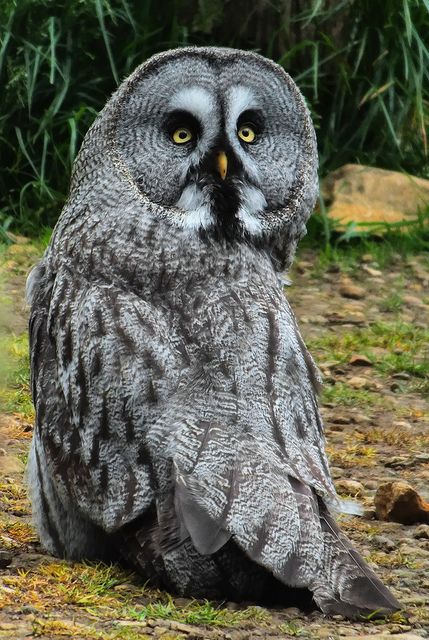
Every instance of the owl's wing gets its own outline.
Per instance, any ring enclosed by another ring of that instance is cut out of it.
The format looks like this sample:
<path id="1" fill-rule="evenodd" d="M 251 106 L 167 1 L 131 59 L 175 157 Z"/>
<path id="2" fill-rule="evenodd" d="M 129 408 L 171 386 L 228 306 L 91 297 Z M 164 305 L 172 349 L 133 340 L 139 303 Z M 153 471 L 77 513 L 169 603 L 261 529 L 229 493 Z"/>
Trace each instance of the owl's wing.
<path id="1" fill-rule="evenodd" d="M 225 363 L 209 375 L 203 368 L 187 386 L 188 398 L 181 397 L 182 417 L 175 410 L 170 417 L 177 427 L 170 448 L 175 468 L 175 512 L 201 554 L 212 554 L 230 538 L 254 561 L 263 566 L 286 585 L 309 588 L 323 611 L 353 616 L 378 610 L 385 612 L 399 609 L 399 604 L 366 565 L 337 527 L 326 506 L 336 499 L 326 462 L 314 386 L 315 376 L 310 358 L 293 322 L 289 322 L 289 339 L 293 347 L 288 352 L 286 380 L 273 385 L 263 377 L 263 393 L 258 392 L 261 365 L 266 358 L 255 343 L 250 353 L 254 360 L 248 382 L 257 402 L 263 403 L 263 394 L 272 398 L 259 414 L 250 394 L 240 399 L 240 380 L 244 374 L 237 363 L 238 373 Z M 191 407 L 202 406 L 198 399 L 204 398 L 203 415 L 198 415 Z M 241 353 L 237 362 L 246 362 L 246 353 Z M 183 407 L 188 407 L 188 415 L 183 415 Z M 271 362 L 272 371 L 278 363 Z M 286 404 L 280 402 L 283 393 Z"/>
<path id="2" fill-rule="evenodd" d="M 149 305 L 133 294 L 95 280 L 90 281 L 62 267 L 54 278 L 48 278 L 41 263 L 29 280 L 32 305 L 30 324 L 30 347 L 33 397 L 36 409 L 35 446 L 40 465 L 47 468 L 47 473 L 63 505 L 70 505 L 105 531 L 112 532 L 147 509 L 153 500 L 153 479 L 150 458 L 146 443 L 146 426 L 161 406 L 157 396 L 165 382 L 165 369 L 176 365 L 167 347 L 172 338 L 164 318 Z M 160 340 L 164 345 L 164 351 L 159 353 Z"/>

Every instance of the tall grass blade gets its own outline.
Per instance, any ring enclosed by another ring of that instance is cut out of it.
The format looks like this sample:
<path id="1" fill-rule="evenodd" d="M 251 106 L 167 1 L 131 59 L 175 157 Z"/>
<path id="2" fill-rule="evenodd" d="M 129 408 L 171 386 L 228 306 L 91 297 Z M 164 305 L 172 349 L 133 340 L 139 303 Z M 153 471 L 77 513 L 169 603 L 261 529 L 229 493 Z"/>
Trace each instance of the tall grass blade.
<path id="1" fill-rule="evenodd" d="M 109 61 L 113 77 L 114 77 L 116 84 L 119 84 L 119 77 L 110 44 L 110 40 L 105 25 L 103 4 L 103 0 L 95 0 L 96 12 L 105 46 Z"/>

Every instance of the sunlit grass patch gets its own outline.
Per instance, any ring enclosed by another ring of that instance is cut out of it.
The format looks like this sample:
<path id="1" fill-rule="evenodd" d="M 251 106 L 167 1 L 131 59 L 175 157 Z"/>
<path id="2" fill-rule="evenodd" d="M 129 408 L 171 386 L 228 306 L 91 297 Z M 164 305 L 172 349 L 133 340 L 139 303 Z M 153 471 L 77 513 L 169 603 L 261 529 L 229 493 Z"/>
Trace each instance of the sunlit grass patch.
<path id="1" fill-rule="evenodd" d="M 36 541 L 37 537 L 31 525 L 28 523 L 18 520 L 14 521 L 0 522 L 0 540 L 2 545 L 7 548 L 12 549 L 22 548 L 31 543 Z"/>
<path id="2" fill-rule="evenodd" d="M 305 633 L 305 629 L 296 622 L 294 621 L 289 621 L 280 625 L 279 626 L 279 630 L 287 636 L 297 637 L 301 636 Z"/>
<path id="3" fill-rule="evenodd" d="M 21 571 L 15 575 L 4 576 L 0 581 L 0 590 L 3 606 L 16 607 L 18 602 L 21 606 L 30 605 L 42 613 L 74 607 L 96 617 L 101 621 L 120 619 L 140 622 L 155 619 L 169 620 L 190 624 L 223 627 L 236 626 L 247 622 L 263 624 L 271 618 L 265 609 L 255 606 L 235 610 L 231 610 L 206 601 L 191 601 L 183 606 L 177 606 L 171 596 L 158 590 L 148 588 L 133 574 L 115 565 L 96 564 L 55 561 L 42 564 L 28 571 Z M 112 635 L 112 638 L 129 637 L 121 635 Z"/>
<path id="4" fill-rule="evenodd" d="M 50 611 L 53 606 L 59 608 L 69 605 L 97 611 L 98 616 L 104 610 L 104 616 L 109 618 L 113 616 L 126 605 L 132 596 L 125 591 L 115 592 L 114 587 L 133 579 L 132 574 L 116 566 L 100 564 L 72 563 L 57 561 L 41 565 L 28 571 L 21 571 L 16 575 L 5 576 L 2 580 L 2 584 L 8 589 L 4 595 L 4 606 L 14 606 L 18 602 L 34 606 L 40 611 Z"/>
<path id="5" fill-rule="evenodd" d="M 28 337 L 27 332 L 17 336 L 12 336 L 4 335 L 0 336 L 0 350 L 3 356 L 0 371 L 0 412 L 9 413 L 18 413 L 22 415 L 25 420 L 32 422 L 34 415 L 34 410 L 31 398 L 29 383 L 29 370 Z"/>
<path id="6" fill-rule="evenodd" d="M 346 444 L 340 447 L 337 442 L 335 446 L 327 445 L 326 450 L 331 465 L 343 468 L 364 467 L 371 467 L 377 465 L 377 452 L 375 448 L 359 444 Z"/>
<path id="7" fill-rule="evenodd" d="M 44 248 L 42 241 L 31 241 L 23 237 L 19 237 L 16 242 L 8 246 L 2 245 L 3 249 L 0 254 L 2 269 L 8 272 L 9 274 L 22 275 L 26 276 L 33 265 L 39 260 Z"/>
<path id="8" fill-rule="evenodd" d="M 79 640 L 149 640 L 154 636 L 142 633 L 128 626 L 116 628 L 112 631 L 104 629 L 97 629 L 91 624 L 84 624 L 73 621 L 68 621 L 56 619 L 46 619 L 36 618 L 33 623 L 33 631 L 34 637 L 65 638 L 73 638 Z M 171 634 L 162 636 L 167 640 L 182 640 L 183 635 Z"/>
<path id="9" fill-rule="evenodd" d="M 144 620 L 152 618 L 169 619 L 189 624 L 219 626 L 235 626 L 247 621 L 262 623 L 269 620 L 269 613 L 261 607 L 253 606 L 237 610 L 231 610 L 217 606 L 208 601 L 201 602 L 196 600 L 183 607 L 177 607 L 172 598 L 167 595 L 167 599 L 160 601 L 148 604 L 144 606 L 130 611 L 131 615 L 138 620 Z"/>
<path id="10" fill-rule="evenodd" d="M 0 482 L 0 508 L 4 513 L 16 515 L 28 515 L 29 513 L 30 507 L 26 489 L 22 484 L 12 483 Z M 0 536 L 1 536 L 3 525 L 0 521 Z"/>
<path id="11" fill-rule="evenodd" d="M 403 429 L 392 427 L 388 429 L 384 429 L 374 427 L 364 432 L 355 430 L 352 437 L 357 441 L 365 445 L 380 444 L 385 444 L 405 448 L 408 453 L 415 451 L 420 452 L 429 449 L 429 434 L 416 434 L 414 430 L 407 431 Z"/>
<path id="12" fill-rule="evenodd" d="M 382 401 L 380 394 L 364 389 L 355 389 L 343 382 L 337 382 L 332 385 L 324 385 L 321 398 L 323 403 L 331 403 L 335 405 L 354 406 L 373 406 Z"/>
<path id="13" fill-rule="evenodd" d="M 317 353 L 321 363 L 325 357 L 343 364 L 347 363 L 352 355 L 356 353 L 365 355 L 373 362 L 374 370 L 379 374 L 386 377 L 401 373 L 410 375 L 411 389 L 423 393 L 429 389 L 429 327 L 424 328 L 415 324 L 400 322 L 388 323 L 378 322 L 368 327 L 345 333 L 328 334 L 309 341 L 309 349 Z M 325 391 L 325 399 L 332 397 L 345 404 L 353 404 L 354 390 L 348 390 L 336 384 L 331 388 L 327 387 Z M 371 403 L 371 394 L 360 399 Z M 360 389 L 356 400 L 359 400 Z"/>
<path id="14" fill-rule="evenodd" d="M 412 569 L 417 569 L 419 564 L 400 551 L 385 553 L 381 551 L 372 551 L 364 558 L 369 562 L 381 567 L 387 567 L 393 569 L 407 568 Z"/>
<path id="15" fill-rule="evenodd" d="M 90 640 L 97 640 L 103 638 L 101 631 L 97 630 L 93 626 L 79 624 L 69 621 L 36 618 L 33 622 L 33 637 L 76 638 L 84 638 Z"/>
<path id="16" fill-rule="evenodd" d="M 408 619 L 404 611 L 400 611 L 394 612 L 385 616 L 378 617 L 379 611 L 375 610 L 374 612 L 365 616 L 363 614 L 361 617 L 362 621 L 371 623 L 377 626 L 385 625 L 389 623 L 402 625 L 403 624 L 408 624 Z"/>

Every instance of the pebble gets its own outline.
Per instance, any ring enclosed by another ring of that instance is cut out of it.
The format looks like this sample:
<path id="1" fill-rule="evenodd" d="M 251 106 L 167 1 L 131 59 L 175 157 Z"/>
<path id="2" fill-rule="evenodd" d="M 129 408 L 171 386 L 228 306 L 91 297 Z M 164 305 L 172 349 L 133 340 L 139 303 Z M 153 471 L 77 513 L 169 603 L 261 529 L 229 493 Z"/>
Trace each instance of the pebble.
<path id="1" fill-rule="evenodd" d="M 368 266 L 364 265 L 366 266 L 362 266 L 362 270 L 372 277 L 375 278 L 379 278 L 383 276 L 383 274 L 380 270 L 372 268 L 373 267 Z"/>
<path id="2" fill-rule="evenodd" d="M 384 550 L 388 552 L 393 551 L 396 549 L 396 544 L 389 538 L 385 536 L 379 535 L 375 535 L 372 539 L 373 544 L 378 548 Z"/>
<path id="3" fill-rule="evenodd" d="M 355 424 L 362 425 L 369 425 L 373 423 L 373 419 L 370 416 L 364 415 L 360 413 L 355 413 L 353 416 L 353 421 Z"/>
<path id="4" fill-rule="evenodd" d="M 403 298 L 404 303 L 411 306 L 424 307 L 426 306 L 422 300 L 416 296 L 408 295 L 404 295 Z"/>
<path id="5" fill-rule="evenodd" d="M 353 354 L 349 360 L 349 364 L 353 366 L 372 366 L 373 363 L 371 361 L 367 356 L 360 354 Z"/>
<path id="6" fill-rule="evenodd" d="M 352 422 L 352 418 L 348 416 L 339 415 L 335 415 L 331 417 L 332 421 L 332 422 L 338 425 L 346 425 L 351 423 Z"/>
<path id="7" fill-rule="evenodd" d="M 286 617 L 291 618 L 302 617 L 303 614 L 301 610 L 295 607 L 290 607 L 283 609 L 283 613 Z"/>
<path id="8" fill-rule="evenodd" d="M 412 425 L 408 422 L 401 420 L 394 420 L 392 423 L 393 428 L 410 430 L 412 429 Z"/>
<path id="9" fill-rule="evenodd" d="M 429 539 L 429 525 L 425 524 L 424 524 L 417 526 L 413 534 L 413 538 L 420 539 Z"/>
<path id="10" fill-rule="evenodd" d="M 7 567 L 11 564 L 13 557 L 13 553 L 9 551 L 5 550 L 0 550 L 0 569 L 3 569 Z"/>
<path id="11" fill-rule="evenodd" d="M 365 497 L 365 489 L 362 483 L 354 480 L 344 479 L 342 480 L 338 480 L 335 484 L 337 490 L 340 495 L 343 495 L 355 497 Z"/>
<path id="12" fill-rule="evenodd" d="M 368 388 L 369 385 L 370 387 L 370 381 L 367 379 L 362 377 L 356 376 L 354 376 L 347 381 L 349 386 L 353 388 L 358 389 Z"/>
<path id="13" fill-rule="evenodd" d="M 411 379 L 411 375 L 405 372 L 397 372 L 392 374 L 392 378 L 402 380 L 409 380 Z"/>
<path id="14" fill-rule="evenodd" d="M 409 467 L 413 466 L 413 460 L 406 457 L 396 456 L 389 458 L 385 463 L 384 461 L 384 466 L 389 468 L 398 469 Z"/>
<path id="15" fill-rule="evenodd" d="M 378 519 L 383 520 L 389 520 L 405 524 L 412 524 L 420 522 L 424 523 L 429 522 L 429 504 L 424 501 L 413 487 L 409 483 L 401 481 L 394 481 L 380 485 L 374 498 L 374 503 Z"/>
<path id="16" fill-rule="evenodd" d="M 340 286 L 339 291 L 340 295 L 343 297 L 357 300 L 365 298 L 366 292 L 364 288 L 358 286 L 347 282 L 345 282 Z"/>
<path id="17" fill-rule="evenodd" d="M 362 485 L 363 484 L 365 488 L 371 491 L 376 490 L 378 486 L 378 482 L 375 480 L 369 479 L 365 479 L 363 480 L 362 481 Z"/>

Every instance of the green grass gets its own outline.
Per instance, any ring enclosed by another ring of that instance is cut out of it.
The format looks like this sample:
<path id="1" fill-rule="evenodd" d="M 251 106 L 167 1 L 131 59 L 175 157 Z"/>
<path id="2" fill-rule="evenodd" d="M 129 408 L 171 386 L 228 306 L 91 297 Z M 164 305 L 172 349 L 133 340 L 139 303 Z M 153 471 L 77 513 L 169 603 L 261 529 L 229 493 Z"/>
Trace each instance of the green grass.
<path id="1" fill-rule="evenodd" d="M 404 223 L 381 223 L 361 230 L 350 224 L 345 231 L 340 231 L 336 222 L 330 219 L 326 213 L 315 213 L 310 219 L 308 226 L 308 233 L 300 245 L 301 250 L 315 249 L 319 251 L 315 267 L 315 276 L 335 264 L 341 272 L 353 272 L 359 268 L 363 256 L 370 254 L 372 258 L 372 263 L 381 268 L 386 268 L 404 258 L 415 255 L 426 256 L 426 261 L 429 267 L 429 205 L 425 210 L 421 211 L 415 221 Z"/>
<path id="2" fill-rule="evenodd" d="M 385 312 L 396 313 L 400 312 L 403 307 L 404 303 L 403 297 L 398 292 L 394 292 L 389 294 L 382 300 L 379 306 L 380 310 Z"/>
<path id="3" fill-rule="evenodd" d="M 28 344 L 28 335 L 25 333 L 18 336 L 0 335 L 0 351 L 2 354 L 2 361 L 0 367 L 0 412 L 5 413 L 17 413 L 22 414 L 27 420 L 32 420 L 34 412 L 29 385 L 29 367 Z"/>
<path id="4" fill-rule="evenodd" d="M 279 630 L 287 636 L 296 637 L 302 636 L 306 632 L 299 624 L 294 621 L 290 621 L 285 623 L 284 623 L 279 626 Z"/>
<path id="5" fill-rule="evenodd" d="M 183 607 L 177 607 L 171 597 L 167 596 L 164 600 L 152 603 L 130 611 L 131 615 L 138 620 L 146 620 L 152 618 L 156 618 L 174 620 L 188 624 L 217 626 L 224 627 L 236 626 L 246 621 L 250 621 L 262 623 L 269 620 L 269 615 L 266 610 L 256 606 L 249 607 L 242 609 L 232 610 L 215 605 L 208 601 L 201 602 L 193 600 L 190 604 Z"/>
<path id="6" fill-rule="evenodd" d="M 207 601 L 192 600 L 187 605 L 177 605 L 169 594 L 147 587 L 137 576 L 114 565 L 108 565 L 101 563 L 74 563 L 63 561 L 50 561 L 47 557 L 46 562 L 28 571 L 22 571 L 4 578 L 4 583 L 7 588 L 3 606 L 12 607 L 31 606 L 41 613 L 46 612 L 53 614 L 63 611 L 66 607 L 70 613 L 74 609 L 96 617 L 99 622 L 121 620 L 130 622 L 128 632 L 132 633 L 132 620 L 141 622 L 157 619 L 181 622 L 186 624 L 203 625 L 218 627 L 232 627 L 250 623 L 257 623 L 262 626 L 270 621 L 270 615 L 265 609 L 255 606 L 232 610 Z M 33 539 L 33 534 L 28 525 L 17 529 L 17 524 L 9 524 L 3 532 L 18 540 L 20 545 Z M 111 638 L 123 638 L 117 630 Z"/>
<path id="7" fill-rule="evenodd" d="M 378 394 L 369 390 L 363 389 L 355 389 L 351 387 L 346 383 L 338 382 L 332 385 L 326 385 L 323 387 L 321 399 L 323 404 L 331 403 L 335 405 L 340 405 L 349 407 L 354 406 L 361 406 L 370 407 L 374 406 L 382 401 L 382 397 Z"/>
<path id="8" fill-rule="evenodd" d="M 4 168 L 0 177 L 0 237 L 7 238 L 8 229 L 37 236 L 54 223 L 65 200 L 72 163 L 86 131 L 118 83 L 140 63 L 157 51 L 189 44 L 230 46 L 256 50 L 277 61 L 294 77 L 307 99 L 317 128 L 322 174 L 347 162 L 358 162 L 390 168 L 401 168 L 418 175 L 429 177 L 427 129 L 429 121 L 429 0 L 346 1 L 310 0 L 300 11 L 285 0 L 242 5 L 221 0 L 167 0 L 161 3 L 149 0 L 5 0 L 0 5 L 0 79 L 2 87 L 0 114 L 0 154 Z M 345 233 L 347 238 L 353 237 L 357 231 L 351 228 Z M 320 245 L 324 234 L 316 234 Z"/>
<path id="9" fill-rule="evenodd" d="M 429 328 L 423 328 L 410 323 L 396 321 L 391 323 L 377 322 L 366 328 L 359 328 L 351 332 L 330 334 L 309 341 L 308 347 L 318 353 L 318 359 L 323 361 L 324 357 L 346 364 L 354 353 L 365 354 L 373 363 L 374 369 L 381 375 L 387 377 L 401 373 L 409 374 L 411 378 L 411 388 L 422 393 L 429 391 Z M 350 405 L 364 403 L 373 404 L 378 396 L 370 391 L 350 389 L 345 383 L 338 383 L 324 390 L 323 400 Z M 385 349 L 384 353 L 378 351 L 374 352 L 373 349 Z"/>

